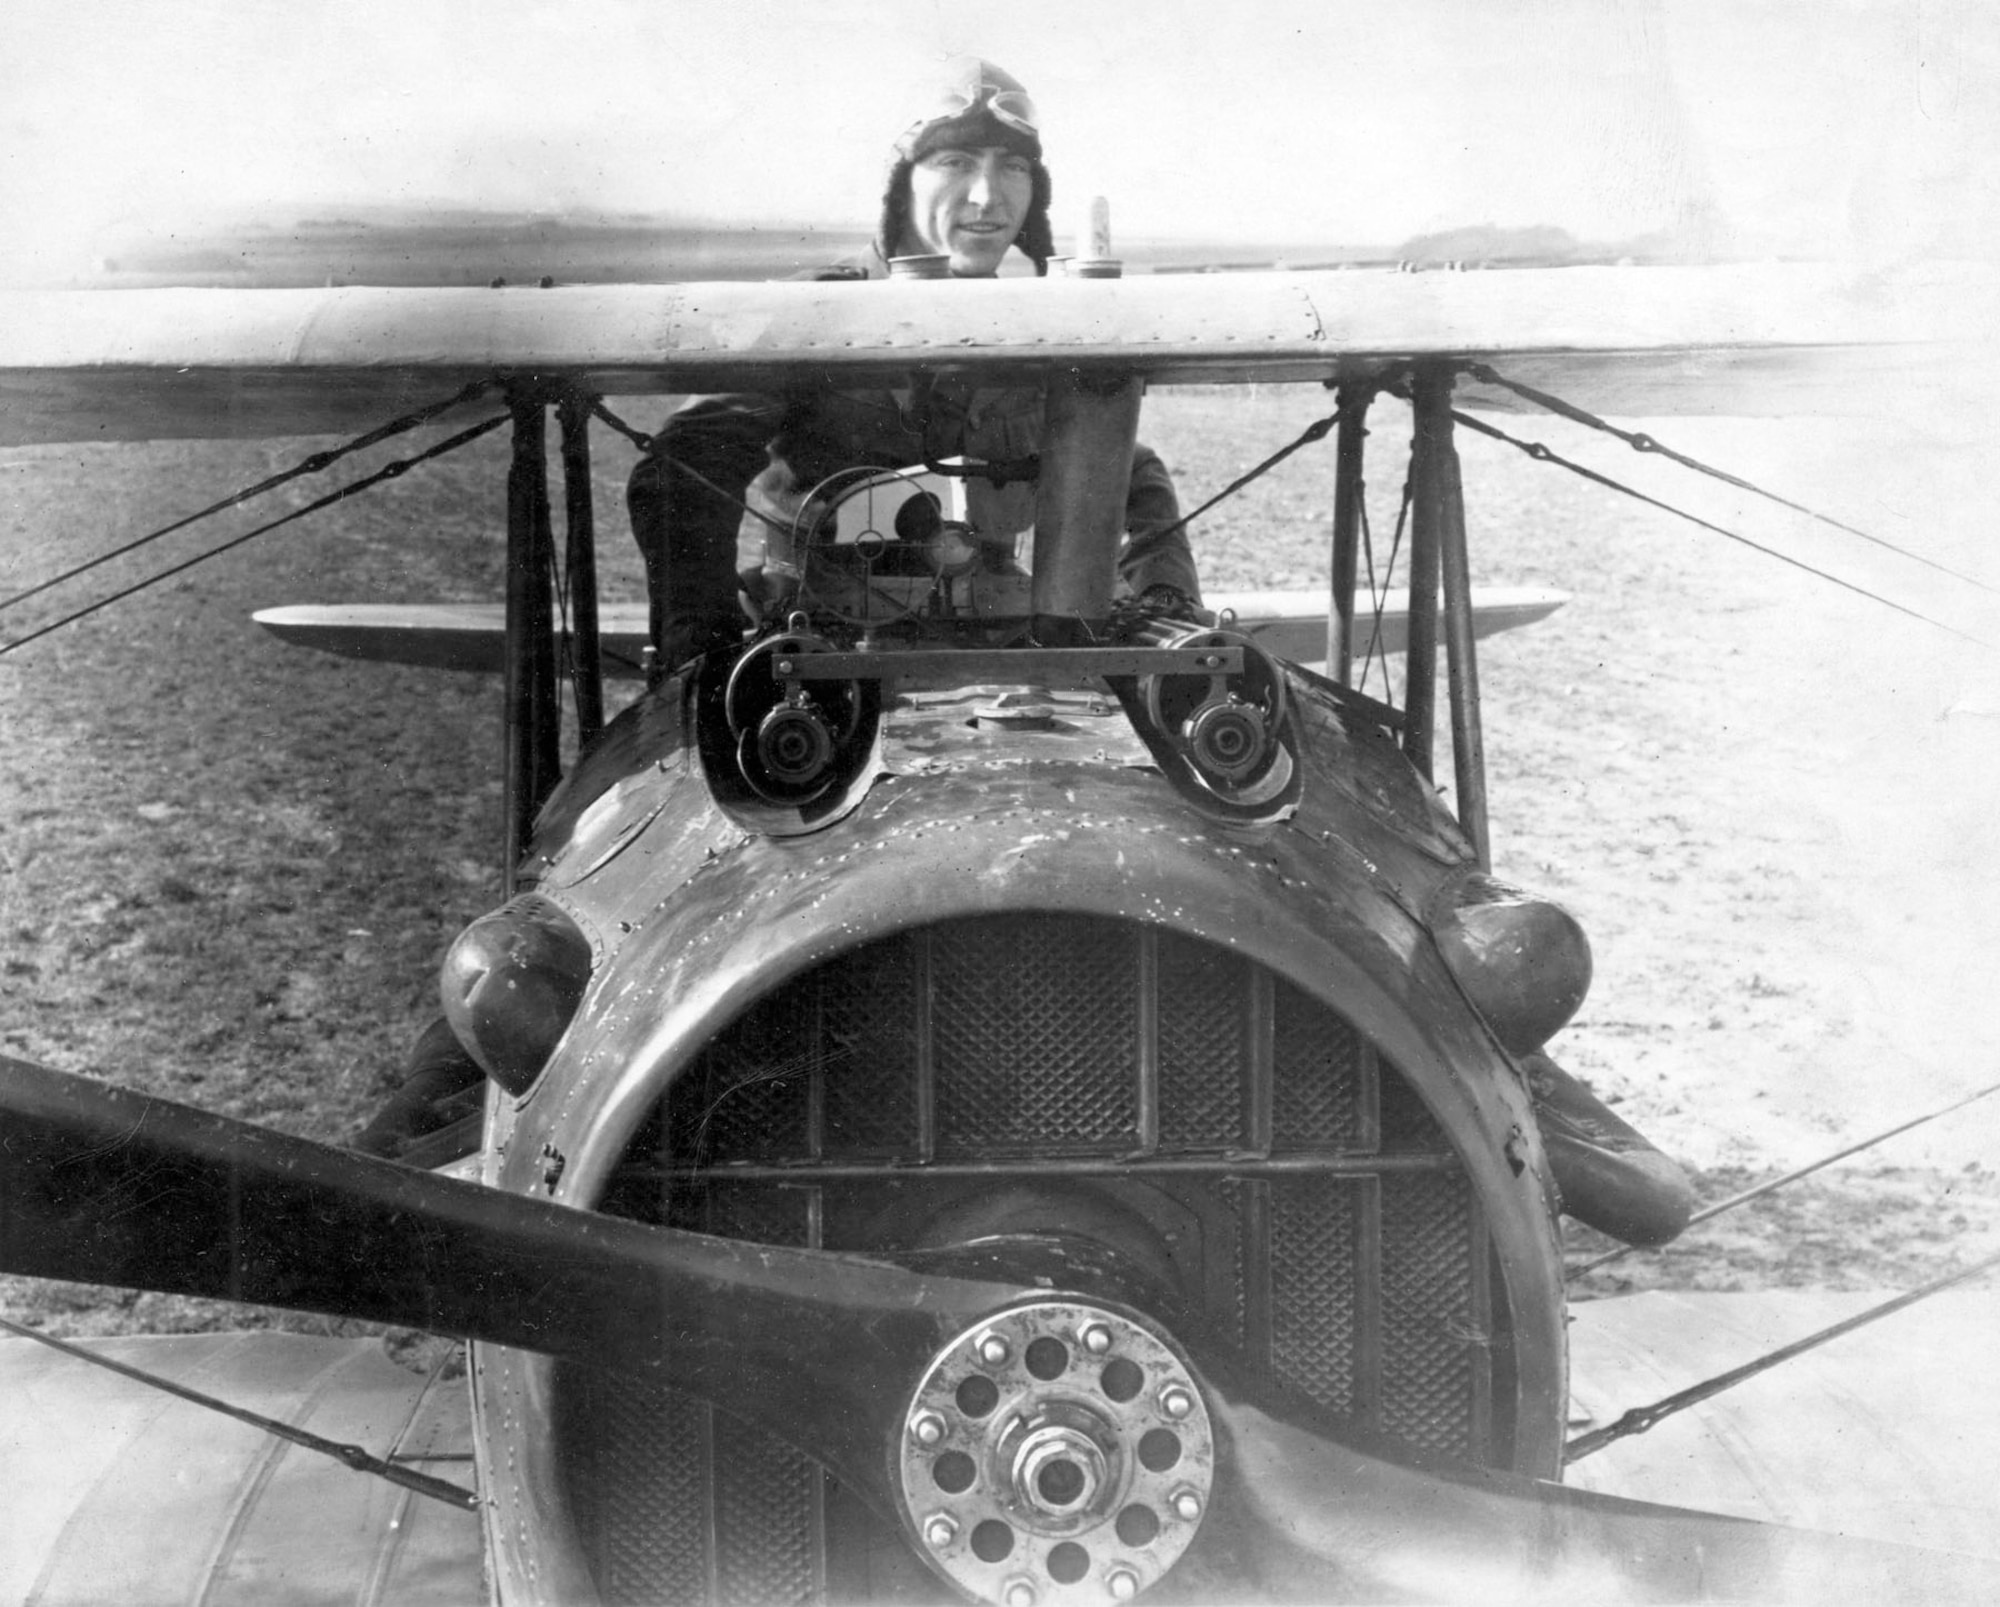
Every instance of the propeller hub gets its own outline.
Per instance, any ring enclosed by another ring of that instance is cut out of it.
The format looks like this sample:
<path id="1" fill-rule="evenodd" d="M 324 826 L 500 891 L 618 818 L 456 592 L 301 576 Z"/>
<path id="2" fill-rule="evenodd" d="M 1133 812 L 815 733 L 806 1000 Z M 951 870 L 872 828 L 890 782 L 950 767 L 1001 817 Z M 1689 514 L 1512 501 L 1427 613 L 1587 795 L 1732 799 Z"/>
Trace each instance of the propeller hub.
<path id="1" fill-rule="evenodd" d="M 1018 1506 L 1047 1520 L 1063 1520 L 1079 1515 L 1091 1515 L 1106 1486 L 1106 1477 L 1115 1446 L 1108 1451 L 1092 1433 L 1057 1422 L 1044 1422 L 1030 1428 L 1020 1419 L 1024 1431 L 1013 1457 L 1012 1496 Z"/>
<path id="2" fill-rule="evenodd" d="M 1189 1367 L 1164 1337 L 1132 1316 L 1080 1302 L 1056 1300 L 1008 1309 L 961 1333 L 936 1354 L 907 1409 L 899 1449 L 902 1496 L 920 1552 L 952 1583 L 982 1600 L 998 1603 L 1030 1591 L 1040 1607 L 1096 1607 L 1129 1600 L 1164 1576 L 1190 1544 L 1200 1525 L 1214 1477 L 1214 1440 L 1206 1406 Z"/>

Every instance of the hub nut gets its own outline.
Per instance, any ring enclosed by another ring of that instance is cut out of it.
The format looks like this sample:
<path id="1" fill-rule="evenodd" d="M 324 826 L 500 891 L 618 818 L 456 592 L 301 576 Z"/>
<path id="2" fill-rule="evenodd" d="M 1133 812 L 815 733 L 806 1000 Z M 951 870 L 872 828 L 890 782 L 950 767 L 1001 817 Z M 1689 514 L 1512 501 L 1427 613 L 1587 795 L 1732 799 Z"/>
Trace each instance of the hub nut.
<path id="1" fill-rule="evenodd" d="M 1101 1356 L 1107 1354 L 1112 1347 L 1112 1336 L 1108 1327 L 1101 1323 L 1092 1323 L 1083 1328 L 1080 1338 L 1084 1348 L 1090 1355 Z"/>
<path id="2" fill-rule="evenodd" d="M 1137 1575 L 1130 1568 L 1118 1567 L 1111 1571 L 1106 1579 L 1107 1588 L 1114 1599 L 1121 1601 L 1130 1601 L 1137 1595 L 1140 1583 Z"/>
<path id="3" fill-rule="evenodd" d="M 1168 1417 L 1178 1420 L 1186 1418 L 1194 1408 L 1193 1398 L 1186 1388 L 1177 1384 L 1170 1384 L 1161 1393 L 1159 1398 L 1162 1409 Z"/>
<path id="4" fill-rule="evenodd" d="M 948 1513 L 938 1513 L 931 1516 L 924 1525 L 924 1534 L 927 1541 L 933 1548 L 941 1548 L 947 1545 L 957 1536 L 958 1524 Z"/>
<path id="5" fill-rule="evenodd" d="M 980 1338 L 977 1348 L 980 1358 L 989 1366 L 997 1367 L 1003 1365 L 1008 1359 L 1011 1353 L 1009 1345 L 1000 1335 L 989 1333 Z"/>
<path id="6" fill-rule="evenodd" d="M 1192 1522 L 1200 1517 L 1202 1509 L 1200 1497 L 1193 1490 L 1184 1488 L 1175 1492 L 1171 1498 L 1172 1508 L 1176 1515 L 1184 1521 Z"/>
<path id="7" fill-rule="evenodd" d="M 1004 1595 L 1006 1607 L 1034 1607 L 1037 1600 L 1036 1586 L 1029 1580 L 1017 1578 L 1007 1585 Z"/>
<path id="8" fill-rule="evenodd" d="M 923 1446 L 933 1447 L 941 1443 L 945 1436 L 946 1426 L 942 1417 L 935 1413 L 926 1411 L 918 1414 L 911 1421 L 910 1430 L 914 1439 Z"/>

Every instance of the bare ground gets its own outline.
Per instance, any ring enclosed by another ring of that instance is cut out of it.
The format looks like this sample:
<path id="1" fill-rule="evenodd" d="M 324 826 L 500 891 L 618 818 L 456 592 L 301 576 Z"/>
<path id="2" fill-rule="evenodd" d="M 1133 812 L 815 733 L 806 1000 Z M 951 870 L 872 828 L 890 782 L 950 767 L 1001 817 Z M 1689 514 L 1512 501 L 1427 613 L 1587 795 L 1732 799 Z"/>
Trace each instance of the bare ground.
<path id="1" fill-rule="evenodd" d="M 1559 585 L 1574 598 L 1551 622 L 1482 645 L 1497 871 L 1569 903 L 1592 934 L 1598 965 L 1593 996 L 1553 1050 L 1663 1147 L 1689 1161 L 1708 1200 L 2000 1079 L 1992 894 L 2000 880 L 2000 677 L 1986 656 L 1933 629 L 1483 440 L 1463 439 L 1475 573 L 1485 582 Z M 344 662 L 282 647 L 248 623 L 252 609 L 287 602 L 497 598 L 505 448 L 494 441 L 269 537 L 0 659 L 0 1052 L 113 1079 L 303 1134 L 342 1139 L 390 1085 L 406 1043 L 431 1012 L 436 964 L 452 934 L 499 895 L 498 689 L 478 679 Z M 1696 1232 L 1665 1254 L 1629 1258 L 1582 1281 L 1584 1294 L 1634 1287 L 1904 1287 L 2000 1240 L 1999 1096 Z M 1935 558 L 1991 568 L 1976 487 L 1992 483 L 1990 451 L 1909 423 L 1665 421 L 1653 433 Z M 0 594 L 8 594 L 300 458 L 314 442 L 20 448 L 0 454 Z M 1657 487 L 1714 518 L 1977 630 L 1972 589 L 1543 418 L 1504 426 Z M 1331 488 L 1330 448 L 1313 448 L 1202 522 L 1196 549 L 1215 588 L 1322 584 Z M 1145 423 L 1192 505 L 1331 407 L 1323 392 L 1297 389 L 1154 396 Z M 234 1308 L 0 1279 L 0 1312 L 62 1333 L 137 1331 L 243 1322 Z M 90 583 L 0 615 L 8 636 L 253 522 L 241 512 L 97 571 Z M 1371 478 L 1377 558 L 1390 547 L 1408 415 L 1379 404 Z M 600 434 L 599 503 L 613 588 L 635 594 L 619 503 L 626 449 Z"/>

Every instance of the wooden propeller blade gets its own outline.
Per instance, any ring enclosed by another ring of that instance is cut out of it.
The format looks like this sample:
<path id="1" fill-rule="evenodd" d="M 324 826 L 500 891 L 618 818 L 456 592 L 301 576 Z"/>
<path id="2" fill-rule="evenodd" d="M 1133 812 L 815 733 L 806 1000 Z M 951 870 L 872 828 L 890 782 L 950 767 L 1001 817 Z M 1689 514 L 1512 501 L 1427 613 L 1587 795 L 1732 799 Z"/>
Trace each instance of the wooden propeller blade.
<path id="1" fill-rule="evenodd" d="M 1279 1410 L 1210 1373 L 1203 1378 L 1217 1445 L 1217 1491 L 1204 1540 L 1242 1570 L 1252 1597 L 1282 1601 L 1673 1602 L 1823 1603 L 1837 1600 L 1972 1604 L 2000 1600 L 2000 1560 L 1866 1541 L 1604 1495 L 1376 1445 L 1289 1405 Z"/>
<path id="2" fill-rule="evenodd" d="M 1030 1291 L 1003 1284 L 924 1276 L 878 1262 L 722 1240 L 556 1205 L 346 1152 L 94 1081 L 0 1056 L 0 1270 L 348 1316 L 514 1346 L 674 1383 L 798 1444 L 879 1505 L 888 1501 L 882 1413 L 901 1414 L 903 1393 L 950 1334 Z"/>
<path id="3" fill-rule="evenodd" d="M 1048 1291 L 1009 1281 L 925 1274 L 874 1260 L 722 1240 L 585 1212 L 393 1165 L 0 1056 L 0 1270 L 356 1316 L 530 1349 L 671 1383 L 783 1436 L 888 1515 L 896 1510 L 886 1450 L 900 1431 L 912 1387 L 940 1346 L 999 1308 Z M 2000 1599 L 2000 1563 L 1866 1544 L 1566 1489 L 1522 1477 L 1424 1462 L 1235 1378 L 1231 1360 L 1211 1346 L 1195 1356 L 1217 1435 L 1218 1487 L 1190 1568 L 1259 1601 L 1528 1599 L 1659 1600 Z"/>

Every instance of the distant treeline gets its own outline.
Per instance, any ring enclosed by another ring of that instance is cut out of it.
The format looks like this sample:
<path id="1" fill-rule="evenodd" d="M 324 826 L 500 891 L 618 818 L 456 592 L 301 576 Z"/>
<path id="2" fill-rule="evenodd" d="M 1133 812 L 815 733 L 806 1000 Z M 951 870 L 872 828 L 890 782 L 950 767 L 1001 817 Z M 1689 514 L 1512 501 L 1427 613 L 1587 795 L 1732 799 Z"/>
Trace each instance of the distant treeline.
<path id="1" fill-rule="evenodd" d="M 806 225 L 708 225 L 680 219 L 403 212 L 305 220 L 293 225 L 223 226 L 158 240 L 133 240 L 106 253 L 87 282 L 105 286 L 186 285 L 248 287 L 629 283 L 775 279 L 828 264 L 867 248 L 865 235 Z M 1553 226 L 1508 229 L 1481 225 L 1418 236 L 1394 246 L 1131 240 L 1118 247 L 1131 272 L 1219 272 L 1268 268 L 1541 266 L 1592 262 L 1693 260 L 1696 255 L 1665 235 L 1618 243 L 1586 243 Z"/>
<path id="2" fill-rule="evenodd" d="M 867 237 L 801 226 L 713 227 L 678 222 L 443 214 L 417 217 L 316 219 L 283 228 L 263 226 L 128 243 L 99 261 L 97 282 L 112 285 L 185 285 L 277 287 L 339 285 L 422 286 L 559 283 L 612 283 L 779 278 L 865 249 Z"/>

